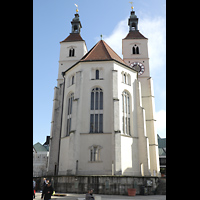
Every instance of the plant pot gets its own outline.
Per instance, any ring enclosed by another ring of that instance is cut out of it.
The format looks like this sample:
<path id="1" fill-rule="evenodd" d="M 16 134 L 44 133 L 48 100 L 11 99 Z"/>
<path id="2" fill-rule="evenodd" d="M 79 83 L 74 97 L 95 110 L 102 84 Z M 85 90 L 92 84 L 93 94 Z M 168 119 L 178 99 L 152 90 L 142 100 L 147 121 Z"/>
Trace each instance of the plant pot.
<path id="1" fill-rule="evenodd" d="M 128 196 L 135 196 L 136 194 L 136 189 L 134 188 L 129 188 L 127 189 L 128 191 Z"/>

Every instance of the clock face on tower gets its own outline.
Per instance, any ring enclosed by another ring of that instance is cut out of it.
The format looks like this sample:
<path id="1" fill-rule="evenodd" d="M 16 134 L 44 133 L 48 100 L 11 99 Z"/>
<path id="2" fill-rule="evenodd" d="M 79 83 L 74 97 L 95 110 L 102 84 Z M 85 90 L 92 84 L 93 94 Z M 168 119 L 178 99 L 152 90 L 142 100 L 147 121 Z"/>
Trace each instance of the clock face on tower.
<path id="1" fill-rule="evenodd" d="M 138 75 L 142 75 L 144 73 L 145 69 L 144 65 L 138 62 L 134 62 L 130 64 L 130 67 L 137 71 L 138 73 Z"/>

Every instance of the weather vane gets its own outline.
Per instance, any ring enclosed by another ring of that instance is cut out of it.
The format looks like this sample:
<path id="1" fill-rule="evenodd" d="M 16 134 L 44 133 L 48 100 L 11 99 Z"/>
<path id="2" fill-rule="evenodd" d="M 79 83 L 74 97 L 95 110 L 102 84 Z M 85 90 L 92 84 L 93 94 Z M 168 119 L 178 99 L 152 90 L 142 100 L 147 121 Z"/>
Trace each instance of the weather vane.
<path id="1" fill-rule="evenodd" d="M 76 11 L 78 14 L 79 9 L 78 11 L 78 5 L 76 4 L 74 5 L 77 7 Z"/>
<path id="2" fill-rule="evenodd" d="M 102 41 L 103 35 L 101 34 L 100 36 Z"/>
<path id="3" fill-rule="evenodd" d="M 132 6 L 131 5 L 132 12 L 134 7 L 133 6 L 133 2 L 129 2 Z"/>

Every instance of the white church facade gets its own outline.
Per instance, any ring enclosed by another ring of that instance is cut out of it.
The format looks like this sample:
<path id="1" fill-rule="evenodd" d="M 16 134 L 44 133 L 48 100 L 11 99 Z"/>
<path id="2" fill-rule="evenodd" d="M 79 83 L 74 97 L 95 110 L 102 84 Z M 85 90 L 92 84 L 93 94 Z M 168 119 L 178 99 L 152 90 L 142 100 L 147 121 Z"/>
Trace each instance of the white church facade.
<path id="1" fill-rule="evenodd" d="M 155 125 L 155 116 L 154 99 L 152 78 L 150 76 L 148 50 L 148 39 L 141 34 L 138 29 L 138 18 L 132 10 L 128 23 L 130 29 L 128 34 L 122 41 L 122 49 L 123 59 L 119 57 L 105 41 L 101 40 L 88 52 L 85 41 L 81 37 L 80 33 L 82 26 L 77 12 L 72 21 L 72 30 L 69 36 L 60 43 L 60 53 L 57 85 L 54 89 L 54 95 L 51 127 L 48 172 L 49 175 L 115 175 L 138 176 L 159 176 L 160 174 L 157 135 Z"/>

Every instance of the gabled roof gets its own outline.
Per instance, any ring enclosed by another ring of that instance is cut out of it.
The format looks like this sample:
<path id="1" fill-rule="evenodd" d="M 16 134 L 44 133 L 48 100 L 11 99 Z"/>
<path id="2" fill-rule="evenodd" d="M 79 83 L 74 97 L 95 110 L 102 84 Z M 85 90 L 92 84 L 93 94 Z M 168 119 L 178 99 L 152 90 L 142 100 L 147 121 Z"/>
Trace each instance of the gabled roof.
<path id="1" fill-rule="evenodd" d="M 86 54 L 86 55 L 82 57 L 81 62 L 88 61 L 104 61 L 115 60 L 123 64 L 127 65 L 117 54 L 105 41 L 101 40 Z"/>
<path id="2" fill-rule="evenodd" d="M 162 138 L 158 137 L 158 147 L 161 148 L 166 148 L 166 138 Z"/>
<path id="3" fill-rule="evenodd" d="M 101 40 L 87 53 L 77 62 L 69 68 L 63 72 L 62 73 L 63 77 L 65 73 L 66 72 L 71 69 L 79 63 L 82 62 L 102 61 L 115 61 L 136 72 L 137 71 L 131 68 L 123 61 L 121 57 L 118 56 L 118 55 L 105 41 Z"/>
<path id="4" fill-rule="evenodd" d="M 158 148 L 159 154 L 159 156 L 166 156 L 166 151 L 162 148 Z"/>
<path id="5" fill-rule="evenodd" d="M 129 33 L 127 35 L 124 39 L 148 39 L 142 35 L 139 31 L 140 30 L 136 30 L 134 31 L 129 31 Z"/>
<path id="6" fill-rule="evenodd" d="M 34 144 L 33 146 L 36 151 L 37 152 L 46 151 L 47 153 L 47 150 L 43 145 L 38 142 L 39 143 Z"/>
<path id="7" fill-rule="evenodd" d="M 70 33 L 70 35 L 64 40 L 59 43 L 65 42 L 69 42 L 78 41 L 84 41 L 80 35 L 79 33 Z"/>

